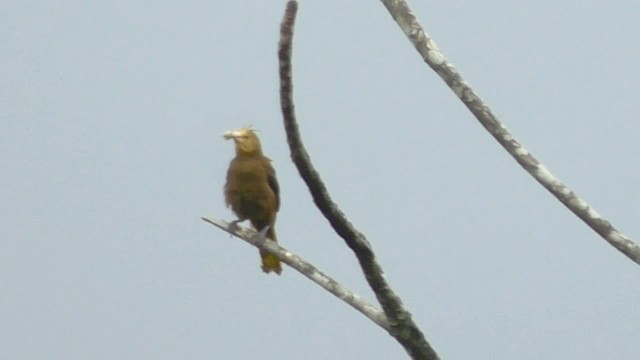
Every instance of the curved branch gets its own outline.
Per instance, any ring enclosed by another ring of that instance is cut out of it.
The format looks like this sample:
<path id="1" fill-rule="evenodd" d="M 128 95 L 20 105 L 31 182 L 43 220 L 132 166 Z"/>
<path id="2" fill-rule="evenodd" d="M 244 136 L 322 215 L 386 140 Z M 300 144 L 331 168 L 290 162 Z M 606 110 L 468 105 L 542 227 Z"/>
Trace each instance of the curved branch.
<path id="1" fill-rule="evenodd" d="M 564 205 L 610 244 L 636 263 L 640 265 L 640 247 L 617 229 L 608 221 L 601 216 L 583 199 L 574 191 L 549 172 L 547 168 L 519 143 L 497 118 L 490 109 L 477 95 L 440 51 L 433 40 L 424 30 L 404 0 L 381 0 L 396 22 L 414 46 L 425 62 L 439 75 L 476 118 L 512 157 L 532 176 Z"/>
<path id="2" fill-rule="evenodd" d="M 291 252 L 272 241 L 257 240 L 255 236 L 256 232 L 236 226 L 232 226 L 226 221 L 203 216 L 202 220 L 219 228 L 237 237 L 262 250 L 265 250 L 276 255 L 279 259 L 311 280 L 326 290 L 342 300 L 367 317 L 382 328 L 389 330 L 389 325 L 382 311 L 375 306 L 370 304 L 360 297 L 301 257 Z"/>
<path id="3" fill-rule="evenodd" d="M 281 105 L 287 137 L 292 159 L 304 181 L 307 185 L 315 203 L 336 232 L 340 235 L 355 254 L 369 285 L 375 294 L 385 314 L 390 326 L 387 330 L 405 349 L 413 359 L 438 359 L 438 356 L 426 340 L 422 332 L 412 319 L 411 315 L 404 306 L 401 300 L 387 283 L 382 270 L 369 243 L 363 234 L 353 227 L 339 208 L 332 200 L 318 173 L 313 166 L 302 142 L 295 116 L 295 108 L 293 100 L 293 89 L 291 71 L 291 54 L 294 24 L 298 5 L 296 1 L 292 0 L 288 2 L 281 26 L 279 49 L 279 62 Z"/>

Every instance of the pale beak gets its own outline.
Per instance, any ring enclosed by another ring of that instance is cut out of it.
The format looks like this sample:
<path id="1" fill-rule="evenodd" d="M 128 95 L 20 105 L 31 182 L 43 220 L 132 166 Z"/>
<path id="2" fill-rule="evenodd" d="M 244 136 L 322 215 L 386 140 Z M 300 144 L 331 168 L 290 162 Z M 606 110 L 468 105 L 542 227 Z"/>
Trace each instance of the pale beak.
<path id="1" fill-rule="evenodd" d="M 223 135 L 223 136 L 225 140 L 234 139 L 237 135 L 236 131 L 226 131 Z"/>

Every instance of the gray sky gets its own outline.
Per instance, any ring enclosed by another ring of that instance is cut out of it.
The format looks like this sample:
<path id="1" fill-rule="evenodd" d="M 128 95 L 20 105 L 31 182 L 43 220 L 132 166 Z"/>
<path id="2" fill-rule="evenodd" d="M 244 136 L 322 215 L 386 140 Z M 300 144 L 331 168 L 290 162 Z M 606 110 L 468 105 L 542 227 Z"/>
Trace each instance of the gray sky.
<path id="1" fill-rule="evenodd" d="M 223 203 L 222 186 L 233 148 L 221 138 L 222 131 L 252 123 L 259 129 L 266 153 L 274 160 L 283 194 L 277 229 L 282 243 L 367 298 L 373 299 L 350 251 L 321 218 L 289 158 L 279 111 L 276 47 L 284 1 L 143 1 L 8 1 L 0 4 L 0 197 L 0 359 L 405 359 L 403 348 L 367 319 L 287 267 L 280 278 L 260 272 L 257 250 L 200 221 L 201 214 L 234 219 Z M 306 146 L 336 201 L 372 243 L 391 282 L 443 359 L 636 359 L 640 349 L 639 267 L 609 246 L 530 178 L 488 135 L 436 75 L 426 67 L 379 1 L 302 2 L 294 42 L 295 100 Z M 640 169 L 637 150 L 640 128 L 637 96 L 640 4 L 629 1 L 539 1 L 526 3 L 510 1 L 411 1 L 416 14 L 450 60 L 516 136 L 555 173 L 630 237 L 640 239 Z"/>

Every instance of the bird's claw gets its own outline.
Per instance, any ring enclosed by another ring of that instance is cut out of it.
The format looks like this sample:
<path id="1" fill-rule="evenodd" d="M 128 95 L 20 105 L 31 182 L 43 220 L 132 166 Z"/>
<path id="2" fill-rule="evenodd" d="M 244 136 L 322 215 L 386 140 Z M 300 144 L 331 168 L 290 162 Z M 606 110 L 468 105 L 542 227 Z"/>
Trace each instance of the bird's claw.
<path id="1" fill-rule="evenodd" d="M 256 241 L 261 242 L 265 240 L 266 239 L 266 235 L 271 226 L 268 225 L 258 232 L 257 232 L 251 237 Z"/>
<path id="2" fill-rule="evenodd" d="M 234 234 L 237 234 L 238 232 L 241 228 L 238 224 L 241 222 L 242 222 L 246 219 L 240 219 L 232 221 L 228 224 L 228 230 Z"/>

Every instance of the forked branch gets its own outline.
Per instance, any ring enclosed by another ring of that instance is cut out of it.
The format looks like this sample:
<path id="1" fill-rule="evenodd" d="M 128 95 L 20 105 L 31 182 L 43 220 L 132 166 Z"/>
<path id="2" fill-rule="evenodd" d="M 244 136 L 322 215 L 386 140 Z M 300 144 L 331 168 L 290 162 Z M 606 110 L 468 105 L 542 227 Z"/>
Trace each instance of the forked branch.
<path id="1" fill-rule="evenodd" d="M 353 251 L 357 258 L 367 281 L 382 307 L 390 327 L 389 332 L 405 349 L 413 359 L 438 359 L 438 356 L 426 340 L 422 332 L 412 319 L 411 315 L 402 302 L 386 281 L 381 267 L 378 263 L 371 247 L 365 236 L 352 225 L 331 198 L 325 186 L 310 160 L 309 156 L 303 145 L 295 115 L 295 108 L 293 100 L 293 87 L 291 69 L 291 61 L 293 32 L 298 5 L 296 1 L 290 0 L 287 5 L 281 28 L 278 54 L 279 58 L 281 104 L 285 129 L 292 159 L 309 190 L 316 205 L 337 233 Z"/>

